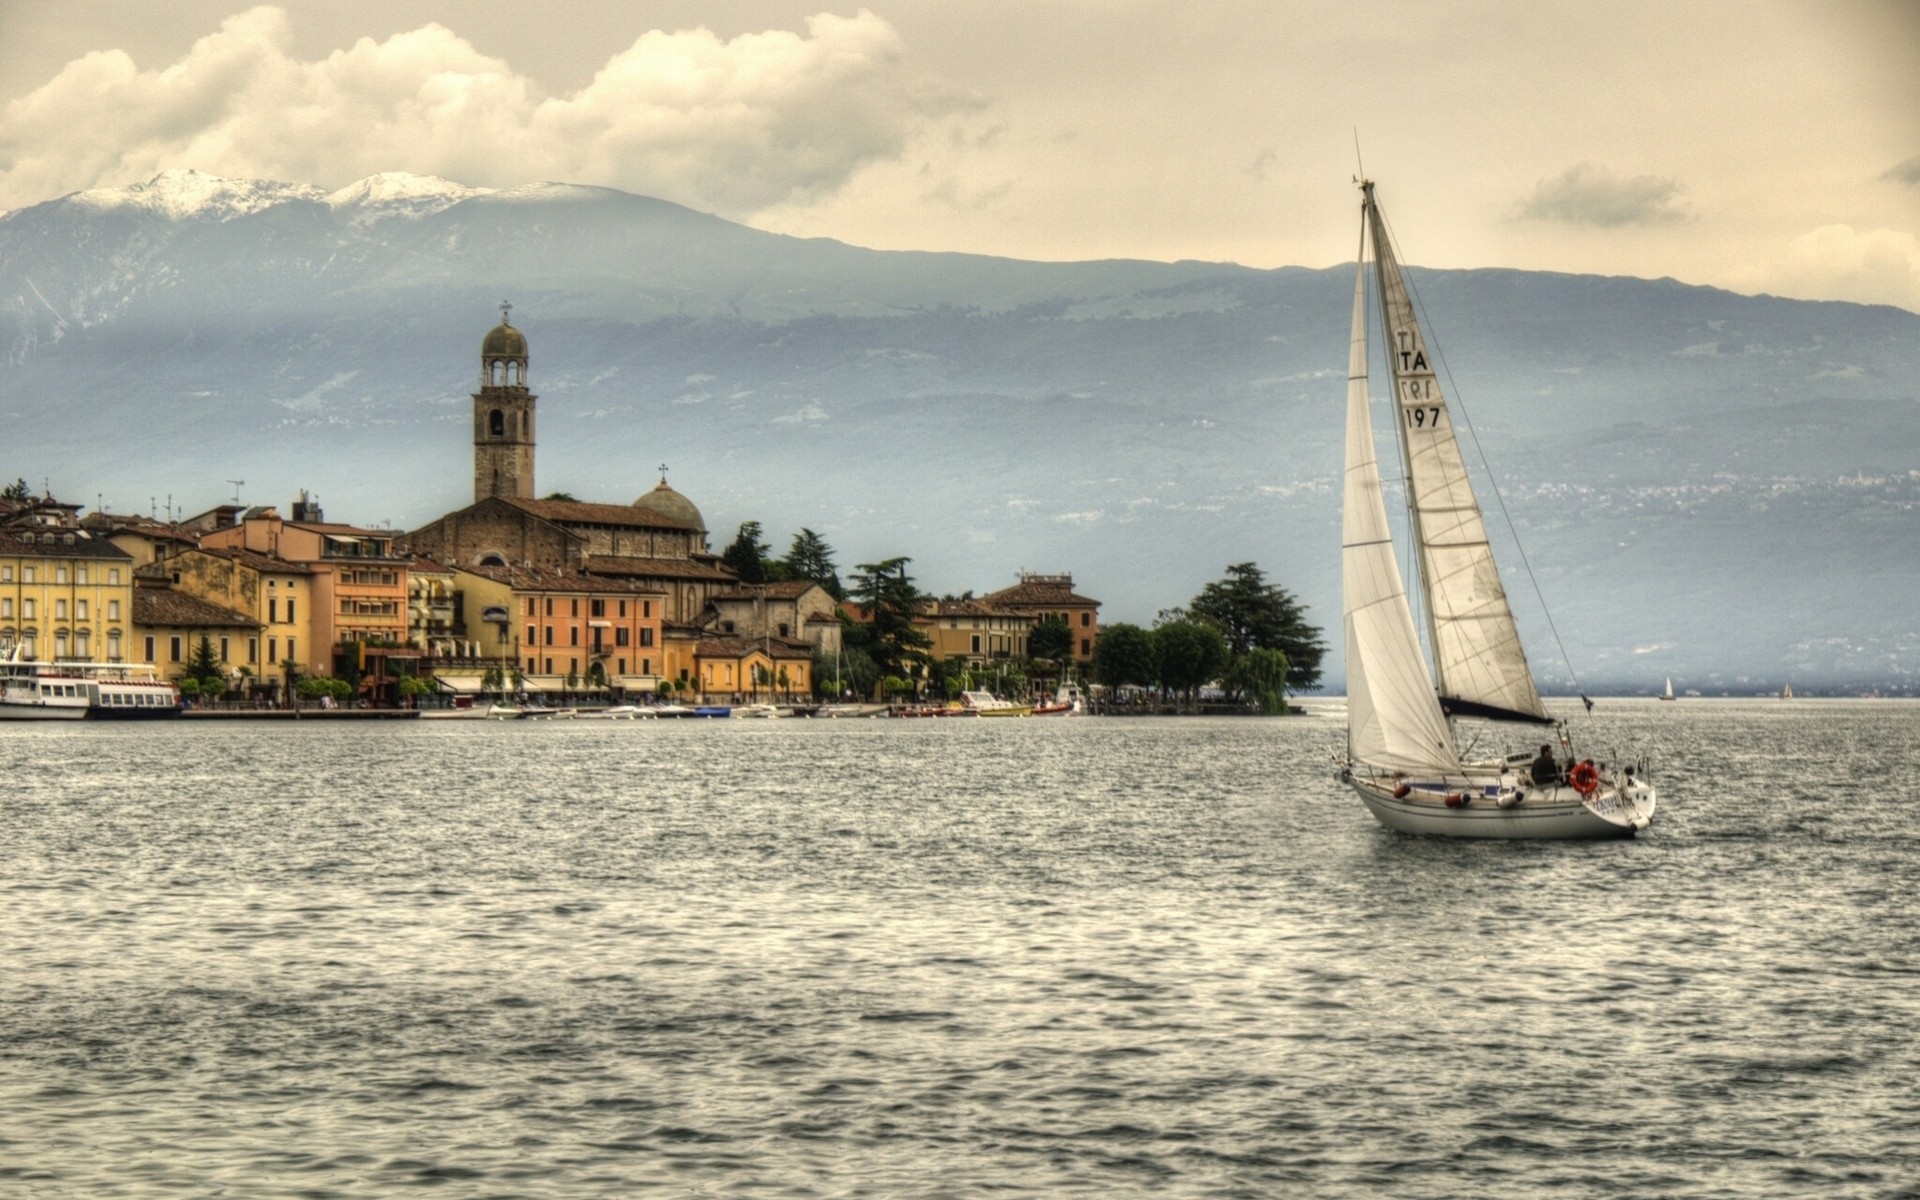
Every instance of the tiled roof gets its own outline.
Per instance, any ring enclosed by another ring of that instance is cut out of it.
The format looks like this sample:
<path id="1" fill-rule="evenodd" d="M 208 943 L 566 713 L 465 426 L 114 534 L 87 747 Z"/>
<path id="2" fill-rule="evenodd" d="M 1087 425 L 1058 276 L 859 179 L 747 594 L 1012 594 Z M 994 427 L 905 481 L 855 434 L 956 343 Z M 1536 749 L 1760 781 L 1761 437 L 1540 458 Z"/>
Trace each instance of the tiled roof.
<path id="1" fill-rule="evenodd" d="M 1099 601 L 1076 594 L 1069 585 L 1055 583 L 1023 582 L 1012 587 L 991 593 L 984 598 L 987 602 L 1004 606 L 1055 606 L 1059 605 L 1099 607 Z"/>
<path id="2" fill-rule="evenodd" d="M 246 615 L 188 594 L 167 589 L 140 587 L 134 590 L 133 620 L 136 625 L 149 627 L 236 628 L 259 629 L 259 623 Z"/>
<path id="3" fill-rule="evenodd" d="M 960 600 L 930 600 L 915 615 L 934 617 L 948 616 L 1015 617 L 1027 615 L 1012 610 L 1006 606 L 979 599 Z"/>
<path id="4" fill-rule="evenodd" d="M 653 595 L 662 594 L 637 581 L 599 576 L 548 568 L 478 566 L 459 569 L 524 591 L 570 592 L 633 595 Z"/>
<path id="5" fill-rule="evenodd" d="M 39 529 L 23 528 L 0 528 L 0 555 L 31 557 L 84 559 L 132 562 L 132 556 L 106 539 L 91 536 L 84 531 L 71 529 Z"/>
<path id="6" fill-rule="evenodd" d="M 312 567 L 304 563 L 296 563 L 240 548 L 200 547 L 198 552 L 244 565 L 262 573 L 304 575 L 314 574 Z M 154 568 L 165 569 L 171 559 L 161 559 L 145 570 L 150 571 Z"/>
<path id="7" fill-rule="evenodd" d="M 508 504 L 546 520 L 561 524 L 589 524 L 631 528 L 664 529 L 688 532 L 694 528 L 688 523 L 652 510 L 626 505 L 572 501 L 501 498 Z"/>
<path id="8" fill-rule="evenodd" d="M 717 564 L 679 559 L 647 558 L 604 555 L 590 555 L 584 566 L 592 574 L 611 576 L 696 580 L 737 583 L 737 578 L 731 570 Z"/>

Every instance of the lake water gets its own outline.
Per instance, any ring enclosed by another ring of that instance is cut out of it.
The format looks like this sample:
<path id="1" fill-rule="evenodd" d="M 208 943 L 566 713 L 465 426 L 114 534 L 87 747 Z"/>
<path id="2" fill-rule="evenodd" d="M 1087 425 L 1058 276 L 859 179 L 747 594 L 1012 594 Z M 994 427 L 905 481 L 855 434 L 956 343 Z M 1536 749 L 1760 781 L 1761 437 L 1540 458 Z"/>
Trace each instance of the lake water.
<path id="1" fill-rule="evenodd" d="M 1304 719 L 199 724 L 0 727 L 0 1195 L 13 1196 L 871 1196 L 1913 1196 L 1920 1177 L 1919 703 L 1605 702 L 1585 747 L 1651 750 L 1663 806 L 1648 835 L 1611 843 L 1459 843 L 1387 834 L 1331 776 L 1343 710 L 1311 699 Z"/>

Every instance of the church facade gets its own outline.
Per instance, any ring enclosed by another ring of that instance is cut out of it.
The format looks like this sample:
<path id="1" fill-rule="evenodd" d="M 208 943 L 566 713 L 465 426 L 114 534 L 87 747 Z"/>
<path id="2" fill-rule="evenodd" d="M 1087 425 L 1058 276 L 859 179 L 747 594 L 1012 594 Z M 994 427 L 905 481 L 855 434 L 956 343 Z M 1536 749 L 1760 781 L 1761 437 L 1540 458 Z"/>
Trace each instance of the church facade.
<path id="1" fill-rule="evenodd" d="M 629 505 L 535 498 L 535 397 L 530 387 L 527 337 L 504 318 L 481 342 L 481 385 L 473 395 L 474 502 L 413 531 L 403 539 L 408 552 L 466 571 L 560 573 L 611 581 L 663 597 L 658 677 L 706 685 L 708 660 L 733 662 L 732 668 L 711 672 L 715 684 L 733 692 L 752 674 L 713 631 L 718 619 L 712 601 L 739 592 L 739 578 L 710 550 L 704 517 L 692 502 L 669 486 L 665 477 Z M 781 661 L 787 679 L 804 678 L 803 663 Z M 806 643 L 796 632 L 797 660 L 807 658 Z"/>

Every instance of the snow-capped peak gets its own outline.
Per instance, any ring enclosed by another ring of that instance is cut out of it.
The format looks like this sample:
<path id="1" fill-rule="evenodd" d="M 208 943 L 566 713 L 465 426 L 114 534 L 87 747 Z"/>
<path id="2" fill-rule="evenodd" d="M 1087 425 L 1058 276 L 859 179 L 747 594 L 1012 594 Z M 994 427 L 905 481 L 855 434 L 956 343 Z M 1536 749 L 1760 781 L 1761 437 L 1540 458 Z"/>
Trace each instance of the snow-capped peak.
<path id="1" fill-rule="evenodd" d="M 324 198 L 324 192 L 310 185 L 257 180 L 229 179 L 189 169 L 173 169 L 161 173 L 149 181 L 116 188 L 94 188 L 78 192 L 67 198 L 73 203 L 98 208 L 131 208 L 172 220 L 203 219 L 226 222 L 292 200 L 316 201 Z"/>
<path id="2" fill-rule="evenodd" d="M 419 217 L 433 214 L 473 196 L 487 194 L 491 189 L 469 187 L 440 178 L 400 172 L 381 172 L 325 196 L 325 202 L 336 210 L 347 213 L 354 224 L 365 225 L 392 217 Z"/>

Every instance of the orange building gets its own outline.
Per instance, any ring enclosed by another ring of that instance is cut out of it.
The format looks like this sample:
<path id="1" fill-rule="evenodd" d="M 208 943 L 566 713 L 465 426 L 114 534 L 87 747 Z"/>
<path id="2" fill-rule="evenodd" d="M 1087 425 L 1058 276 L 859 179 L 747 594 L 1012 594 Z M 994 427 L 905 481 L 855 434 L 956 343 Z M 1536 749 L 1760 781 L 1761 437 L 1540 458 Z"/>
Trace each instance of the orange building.
<path id="1" fill-rule="evenodd" d="M 1053 617 L 1062 620 L 1068 625 L 1073 641 L 1074 660 L 1083 665 L 1091 663 L 1099 634 L 1099 601 L 1074 593 L 1071 573 L 1047 574 L 1021 572 L 1017 585 L 986 595 L 982 600 L 993 606 L 1030 616 L 1037 621 Z"/>
<path id="2" fill-rule="evenodd" d="M 481 657 L 509 662 L 529 691 L 557 691 L 591 687 L 631 693 L 653 692 L 667 669 L 661 629 L 668 598 L 664 592 L 626 581 L 545 568 L 475 567 L 453 569 L 460 635 L 477 646 Z"/>
<path id="3" fill-rule="evenodd" d="M 285 520 L 273 509 L 253 510 L 235 526 L 202 534 L 202 548 L 242 550 L 310 568 L 311 632 L 302 673 L 373 680 L 367 690 L 385 698 L 396 660 L 408 660 L 407 673 L 423 653 L 408 644 L 408 557 L 395 553 L 393 532 L 324 522 L 317 506 L 305 501 L 295 504 L 295 520 Z"/>

